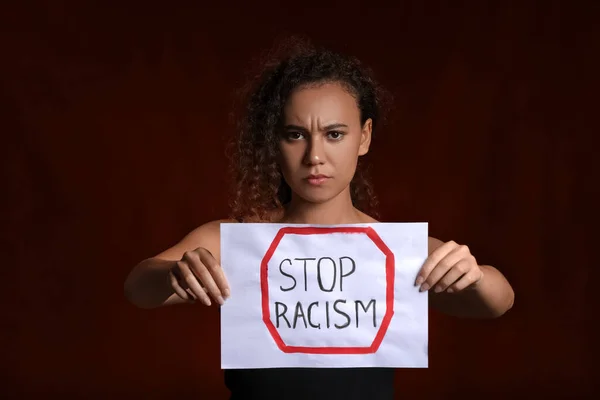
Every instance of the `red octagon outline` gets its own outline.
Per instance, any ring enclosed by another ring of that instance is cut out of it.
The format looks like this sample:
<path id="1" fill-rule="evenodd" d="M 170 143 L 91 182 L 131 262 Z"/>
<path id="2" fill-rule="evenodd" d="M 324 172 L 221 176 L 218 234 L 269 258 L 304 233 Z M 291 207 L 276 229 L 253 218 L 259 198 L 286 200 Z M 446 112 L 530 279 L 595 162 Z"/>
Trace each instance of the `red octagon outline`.
<path id="1" fill-rule="evenodd" d="M 377 351 L 386 333 L 394 313 L 393 307 L 394 301 L 395 261 L 392 252 L 375 231 L 370 227 L 284 227 L 279 230 L 262 260 L 260 273 L 261 287 L 263 320 L 278 347 L 285 353 L 330 354 L 369 354 Z M 379 330 L 370 346 L 364 347 L 323 347 L 289 346 L 285 343 L 271 320 L 270 315 L 268 281 L 268 264 L 281 240 L 287 234 L 305 235 L 324 234 L 332 233 L 366 234 L 386 257 L 386 311 Z"/>

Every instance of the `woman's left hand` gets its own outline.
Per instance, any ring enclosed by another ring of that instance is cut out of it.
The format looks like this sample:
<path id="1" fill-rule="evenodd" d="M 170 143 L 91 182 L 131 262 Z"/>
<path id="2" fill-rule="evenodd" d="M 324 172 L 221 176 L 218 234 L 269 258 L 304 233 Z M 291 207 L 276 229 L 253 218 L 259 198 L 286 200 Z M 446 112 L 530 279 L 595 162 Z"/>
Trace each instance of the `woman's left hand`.
<path id="1" fill-rule="evenodd" d="M 466 245 L 460 245 L 453 241 L 449 241 L 441 245 L 431 253 L 423 265 L 416 279 L 415 285 L 420 286 L 420 291 L 425 291 L 432 288 L 436 294 L 445 291 L 448 293 L 456 293 L 468 288 L 474 288 L 483 277 L 483 273 L 476 260 Z"/>

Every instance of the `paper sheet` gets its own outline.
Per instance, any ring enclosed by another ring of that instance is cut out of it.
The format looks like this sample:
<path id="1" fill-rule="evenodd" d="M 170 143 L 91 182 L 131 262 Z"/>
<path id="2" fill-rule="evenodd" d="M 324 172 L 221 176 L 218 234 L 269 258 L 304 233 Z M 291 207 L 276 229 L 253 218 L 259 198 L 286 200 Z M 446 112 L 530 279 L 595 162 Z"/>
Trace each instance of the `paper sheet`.
<path id="1" fill-rule="evenodd" d="M 221 263 L 231 289 L 231 296 L 221 308 L 221 365 L 225 369 L 292 367 L 428 367 L 428 311 L 427 292 L 419 292 L 414 283 L 417 274 L 427 257 L 427 223 L 384 223 L 326 226 L 227 223 L 221 225 Z"/>

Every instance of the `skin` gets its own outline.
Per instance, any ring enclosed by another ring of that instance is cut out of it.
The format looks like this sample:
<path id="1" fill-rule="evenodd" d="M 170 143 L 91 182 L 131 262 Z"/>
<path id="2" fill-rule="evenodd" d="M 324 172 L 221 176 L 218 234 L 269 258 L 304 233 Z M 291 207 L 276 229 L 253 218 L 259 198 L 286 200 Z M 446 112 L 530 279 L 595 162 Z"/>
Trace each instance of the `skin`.
<path id="1" fill-rule="evenodd" d="M 330 83 L 317 86 L 301 88 L 292 93 L 287 102 L 284 111 L 284 131 L 281 138 L 279 163 L 284 177 L 292 190 L 292 199 L 281 221 L 288 223 L 311 223 L 332 224 L 376 221 L 358 210 L 352 205 L 349 185 L 354 175 L 359 157 L 367 153 L 371 142 L 372 124 L 370 118 L 361 126 L 360 115 L 355 98 L 339 85 Z M 310 185 L 305 178 L 312 174 L 323 174 L 329 177 L 324 184 L 318 186 Z"/>
<path id="2" fill-rule="evenodd" d="M 358 158 L 368 153 L 372 135 L 372 123 L 370 119 L 361 124 L 359 111 L 355 98 L 343 87 L 335 82 L 298 88 L 289 97 L 284 110 L 284 127 L 280 141 L 280 155 L 278 161 L 286 181 L 292 189 L 292 200 L 283 212 L 273 216 L 273 221 L 283 223 L 331 224 L 372 223 L 379 222 L 352 206 L 349 186 L 356 169 Z M 414 282 L 423 291 L 429 291 L 431 306 L 447 314 L 465 317 L 490 318 L 500 316 L 513 306 L 514 292 L 502 274 L 491 266 L 479 265 L 467 246 L 451 241 L 445 243 L 438 239 L 429 237 L 429 255 Z M 220 220 L 203 225 L 192 232 L 176 245 L 153 258 L 143 262 L 130 274 L 129 281 L 134 282 L 146 271 L 154 271 L 154 297 L 130 299 L 141 307 L 148 307 L 198 301 L 206 305 L 212 305 L 211 299 L 221 305 L 231 293 L 225 276 L 220 266 L 220 223 L 236 221 Z M 329 177 L 321 186 L 311 185 L 306 178 L 312 174 L 323 174 Z M 167 274 L 168 286 L 162 280 Z"/>

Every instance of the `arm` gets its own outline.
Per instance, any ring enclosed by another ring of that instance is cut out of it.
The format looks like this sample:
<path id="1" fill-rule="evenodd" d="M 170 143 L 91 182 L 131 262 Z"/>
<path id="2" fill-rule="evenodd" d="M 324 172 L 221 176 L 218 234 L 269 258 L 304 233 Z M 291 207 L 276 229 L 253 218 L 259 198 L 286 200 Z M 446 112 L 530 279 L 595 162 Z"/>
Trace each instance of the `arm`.
<path id="1" fill-rule="evenodd" d="M 514 300 L 514 292 L 511 286 L 504 276 L 494 267 L 486 265 L 477 265 L 473 256 L 465 257 L 464 252 L 461 260 L 472 259 L 471 269 L 463 275 L 463 280 L 479 274 L 479 280 L 474 279 L 463 290 L 452 290 L 455 286 L 451 283 L 445 282 L 441 279 L 435 282 L 428 280 L 424 281 L 430 285 L 429 298 L 432 307 L 446 314 L 460 317 L 483 318 L 493 318 L 501 316 L 512 307 Z M 430 256 L 444 244 L 441 240 L 429 237 L 429 252 Z M 431 272 L 429 276 L 436 280 L 435 274 Z M 439 284 L 439 292 L 434 291 Z M 468 270 L 467 263 L 463 263 Z"/>
<path id="2" fill-rule="evenodd" d="M 155 256 L 144 260 L 134 267 L 127 277 L 124 284 L 124 293 L 129 302 L 138 307 L 147 309 L 187 302 L 176 294 L 169 280 L 169 272 L 183 256 L 187 251 L 191 251 L 201 247 L 206 248 L 220 263 L 220 223 L 229 221 L 220 220 L 210 222 L 197 228 L 184 237 L 179 243 Z"/>
<path id="3" fill-rule="evenodd" d="M 125 296 L 129 302 L 139 308 L 148 309 L 174 304 L 184 303 L 186 301 L 176 295 L 169 281 L 168 275 L 171 268 L 175 268 L 176 260 L 167 260 L 153 257 L 144 260 L 134 267 L 125 281 L 124 286 L 124 290 Z"/>

